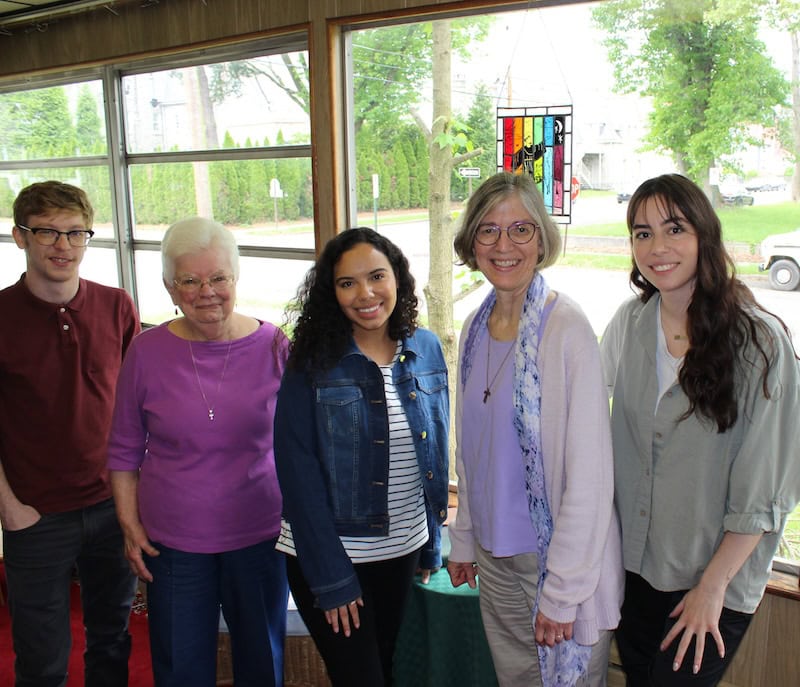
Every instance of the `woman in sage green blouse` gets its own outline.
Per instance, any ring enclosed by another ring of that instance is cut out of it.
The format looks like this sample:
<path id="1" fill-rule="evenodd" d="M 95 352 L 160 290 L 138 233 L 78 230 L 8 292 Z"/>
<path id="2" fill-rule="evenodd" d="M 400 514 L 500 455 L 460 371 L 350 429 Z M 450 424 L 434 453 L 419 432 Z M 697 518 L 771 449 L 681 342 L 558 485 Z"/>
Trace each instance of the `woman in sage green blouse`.
<path id="1" fill-rule="evenodd" d="M 621 521 L 626 585 L 621 621 L 616 635 L 628 687 L 717 685 L 732 659 L 764 591 L 786 518 L 800 499 L 800 421 L 798 360 L 785 324 L 757 303 L 749 289 L 736 277 L 733 263 L 723 246 L 721 224 L 704 192 L 685 177 L 670 173 L 644 182 L 630 198 L 627 216 L 633 255 L 631 282 L 640 295 L 621 306 L 606 330 L 601 345 L 607 382 L 613 395 L 612 430 L 615 467 L 615 497 Z"/>

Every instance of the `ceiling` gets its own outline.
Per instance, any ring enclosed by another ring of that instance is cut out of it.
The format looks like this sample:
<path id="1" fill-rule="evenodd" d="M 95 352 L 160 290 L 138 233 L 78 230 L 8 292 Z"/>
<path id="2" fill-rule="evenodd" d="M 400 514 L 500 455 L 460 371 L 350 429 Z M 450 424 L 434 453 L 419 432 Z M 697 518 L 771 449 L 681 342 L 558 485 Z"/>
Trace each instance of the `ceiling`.
<path id="1" fill-rule="evenodd" d="M 66 15 L 82 12 L 97 7 L 104 7 L 114 13 L 115 0 L 0 0 L 0 31 L 10 32 L 14 27 L 35 26 L 45 24 L 50 21 Z M 159 0 L 145 0 L 142 4 L 154 4 Z"/>

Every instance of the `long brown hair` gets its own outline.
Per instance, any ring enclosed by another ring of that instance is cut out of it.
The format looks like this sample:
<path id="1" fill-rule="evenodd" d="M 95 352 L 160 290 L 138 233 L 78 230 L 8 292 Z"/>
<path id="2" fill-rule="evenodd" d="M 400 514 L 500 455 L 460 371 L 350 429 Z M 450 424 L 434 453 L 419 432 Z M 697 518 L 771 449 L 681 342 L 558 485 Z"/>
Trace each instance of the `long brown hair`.
<path id="1" fill-rule="evenodd" d="M 723 243 L 721 223 L 705 193 L 689 179 L 677 174 L 667 174 L 647 180 L 638 187 L 629 201 L 627 216 L 628 229 L 631 234 L 636 213 L 647 200 L 654 198 L 664 206 L 668 216 L 676 216 L 678 211 L 695 230 L 698 243 L 697 274 L 693 293 L 688 309 L 688 325 L 690 345 L 678 375 L 679 382 L 691 405 L 681 419 L 695 414 L 714 423 L 720 433 L 732 427 L 738 419 L 737 384 L 745 384 L 750 368 L 758 368 L 763 395 L 770 398 L 767 379 L 777 354 L 773 331 L 758 313 L 765 313 L 775 318 L 790 337 L 788 329 L 781 319 L 758 304 L 749 288 L 736 277 L 735 266 Z M 630 279 L 642 302 L 647 302 L 658 290 L 642 276 L 634 261 Z M 751 359 L 747 353 L 748 348 L 756 353 Z"/>

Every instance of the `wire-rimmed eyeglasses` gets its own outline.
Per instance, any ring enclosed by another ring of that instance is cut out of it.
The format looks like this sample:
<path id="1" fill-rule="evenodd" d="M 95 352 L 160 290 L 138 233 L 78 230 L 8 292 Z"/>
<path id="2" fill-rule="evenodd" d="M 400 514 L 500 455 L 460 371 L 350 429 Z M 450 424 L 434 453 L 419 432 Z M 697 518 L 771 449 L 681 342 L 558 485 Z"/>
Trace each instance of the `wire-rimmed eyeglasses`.
<path id="1" fill-rule="evenodd" d="M 193 295 L 199 292 L 202 288 L 204 284 L 208 284 L 211 289 L 217 294 L 221 294 L 227 292 L 234 281 L 234 276 L 226 274 L 218 274 L 205 279 L 201 279 L 191 276 L 187 276 L 174 279 L 173 283 L 177 289 L 184 293 Z"/>
<path id="2" fill-rule="evenodd" d="M 17 224 L 16 226 L 20 229 L 30 232 L 38 244 L 46 246 L 51 246 L 56 244 L 61 236 L 66 236 L 68 243 L 74 247 L 85 247 L 89 242 L 94 233 L 91 229 L 78 229 L 67 231 L 61 231 L 49 228 L 33 227 Z"/>
<path id="3" fill-rule="evenodd" d="M 513 243 L 520 244 L 526 244 L 532 240 L 538 227 L 535 223 L 522 221 L 523 222 L 515 222 L 504 228 L 494 224 L 480 224 L 477 229 L 475 235 L 475 240 L 480 244 L 489 246 L 497 243 L 502 232 L 506 231 L 508 237 Z"/>

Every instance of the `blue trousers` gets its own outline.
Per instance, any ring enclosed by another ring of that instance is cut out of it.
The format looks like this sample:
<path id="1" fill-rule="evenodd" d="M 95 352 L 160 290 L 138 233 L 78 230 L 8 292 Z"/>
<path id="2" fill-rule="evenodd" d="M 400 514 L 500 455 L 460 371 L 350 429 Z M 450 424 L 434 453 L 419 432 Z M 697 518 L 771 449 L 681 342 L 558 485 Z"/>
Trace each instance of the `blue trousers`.
<path id="1" fill-rule="evenodd" d="M 16 687 L 61 687 L 66 684 L 68 663 L 71 646 L 70 621 L 70 587 L 74 570 L 78 571 L 86 636 L 85 683 L 86 687 L 125 687 L 128 683 L 128 663 L 131 647 L 128 622 L 137 582 L 124 556 L 124 543 L 111 499 L 92 506 L 64 513 L 46 514 L 32 527 L 16 531 L 3 531 L 3 543 L 15 659 Z"/>
<path id="2" fill-rule="evenodd" d="M 283 651 L 286 628 L 288 589 L 284 554 L 275 551 L 275 538 L 243 549 L 213 554 L 186 553 L 155 543 L 160 555 L 146 558 L 145 562 L 153 576 L 153 582 L 148 584 L 148 612 L 153 672 L 156 687 L 214 687 L 216 683 L 216 663 L 220 607 L 230 632 L 235 687 L 280 687 L 283 683 Z"/>

